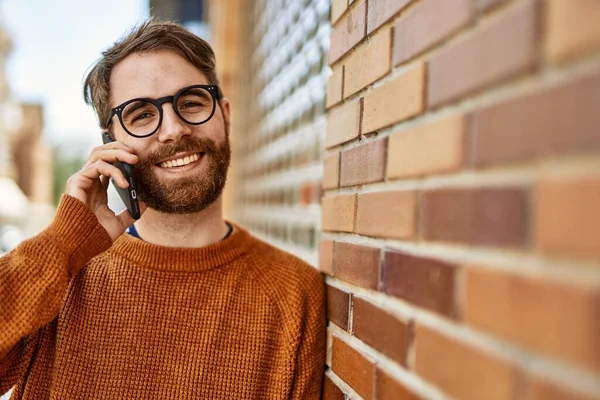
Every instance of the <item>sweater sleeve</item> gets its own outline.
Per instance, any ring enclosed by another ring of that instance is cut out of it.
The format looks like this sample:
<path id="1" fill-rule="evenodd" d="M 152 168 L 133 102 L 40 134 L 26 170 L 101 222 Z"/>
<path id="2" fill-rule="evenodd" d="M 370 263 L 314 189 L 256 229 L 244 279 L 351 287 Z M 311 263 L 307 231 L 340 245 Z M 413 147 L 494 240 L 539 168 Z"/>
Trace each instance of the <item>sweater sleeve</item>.
<path id="1" fill-rule="evenodd" d="M 320 274 L 318 274 L 317 282 L 313 285 L 309 294 L 309 298 L 304 327 L 301 340 L 296 357 L 296 366 L 294 376 L 294 381 L 291 399 L 319 400 L 321 396 L 322 382 L 324 374 L 326 347 L 326 305 L 324 283 Z"/>
<path id="2" fill-rule="evenodd" d="M 59 311 L 71 278 L 94 256 L 110 248 L 112 241 L 105 229 L 100 225 L 94 213 L 80 201 L 64 194 L 60 202 L 54 219 L 50 226 L 35 237 L 25 241 L 12 251 L 0 258 L 0 379 L 2 383 L 17 371 L 22 371 L 29 362 L 36 340 L 36 332 L 55 318 Z"/>

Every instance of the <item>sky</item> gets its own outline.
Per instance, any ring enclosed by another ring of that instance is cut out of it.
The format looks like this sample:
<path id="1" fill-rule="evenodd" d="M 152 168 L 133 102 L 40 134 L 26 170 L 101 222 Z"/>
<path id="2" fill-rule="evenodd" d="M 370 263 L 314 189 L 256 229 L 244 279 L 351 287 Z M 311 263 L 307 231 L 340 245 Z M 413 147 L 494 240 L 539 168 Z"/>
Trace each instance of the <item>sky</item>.
<path id="1" fill-rule="evenodd" d="M 5 71 L 13 99 L 20 102 L 38 102 L 43 104 L 45 124 L 44 137 L 49 144 L 69 144 L 71 148 L 77 148 L 87 153 L 91 147 L 101 144 L 100 132 L 92 109 L 84 103 L 82 95 L 82 83 L 85 72 L 100 56 L 101 51 L 110 45 L 132 26 L 148 17 L 148 0 L 110 0 L 92 1 L 70 0 L 0 0 L 0 18 L 2 25 L 13 41 L 13 49 L 9 56 Z"/>

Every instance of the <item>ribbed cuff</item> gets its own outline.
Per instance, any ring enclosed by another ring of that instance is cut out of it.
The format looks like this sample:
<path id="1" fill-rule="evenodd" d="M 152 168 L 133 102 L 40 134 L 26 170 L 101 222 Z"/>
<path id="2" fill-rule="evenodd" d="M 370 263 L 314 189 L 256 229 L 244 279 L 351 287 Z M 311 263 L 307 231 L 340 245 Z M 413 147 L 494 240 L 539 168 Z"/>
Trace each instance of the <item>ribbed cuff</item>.
<path id="1" fill-rule="evenodd" d="M 57 243 L 61 250 L 69 256 L 69 262 L 68 269 L 71 274 L 75 274 L 91 259 L 95 256 L 109 249 L 112 245 L 112 241 L 108 233 L 100 224 L 96 216 L 84 203 L 69 195 L 63 194 L 60 200 L 54 220 L 45 232 L 45 234 L 51 237 L 54 243 Z"/>

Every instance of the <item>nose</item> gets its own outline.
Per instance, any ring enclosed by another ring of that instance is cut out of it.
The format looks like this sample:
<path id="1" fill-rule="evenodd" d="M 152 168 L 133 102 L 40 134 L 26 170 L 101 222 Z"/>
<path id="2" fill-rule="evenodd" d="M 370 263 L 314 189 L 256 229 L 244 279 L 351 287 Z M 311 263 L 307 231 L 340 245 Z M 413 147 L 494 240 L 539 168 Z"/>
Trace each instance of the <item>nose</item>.
<path id="1" fill-rule="evenodd" d="M 161 142 L 179 142 L 183 136 L 187 136 L 192 134 L 192 126 L 183 121 L 175 112 L 173 107 L 170 103 L 163 106 L 163 119 L 160 127 L 157 133 L 158 139 Z"/>

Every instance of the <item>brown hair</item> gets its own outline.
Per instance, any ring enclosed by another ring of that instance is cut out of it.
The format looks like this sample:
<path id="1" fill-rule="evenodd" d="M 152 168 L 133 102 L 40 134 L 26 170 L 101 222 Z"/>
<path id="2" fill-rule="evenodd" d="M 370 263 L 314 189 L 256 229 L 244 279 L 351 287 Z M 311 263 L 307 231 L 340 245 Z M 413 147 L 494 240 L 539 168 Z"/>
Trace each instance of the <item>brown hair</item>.
<path id="1" fill-rule="evenodd" d="M 110 111 L 109 101 L 110 97 L 110 77 L 113 67 L 127 56 L 134 53 L 145 53 L 160 50 L 169 50 L 181 56 L 192 64 L 205 74 L 210 84 L 219 85 L 215 70 L 215 56 L 213 50 L 207 42 L 193 34 L 178 24 L 168 21 L 161 21 L 153 19 L 149 19 L 131 30 L 118 40 L 109 48 L 103 51 L 101 59 L 97 60 L 85 78 L 83 89 L 83 94 L 86 104 L 91 105 L 95 111 L 102 129 L 107 129 L 107 122 Z"/>

